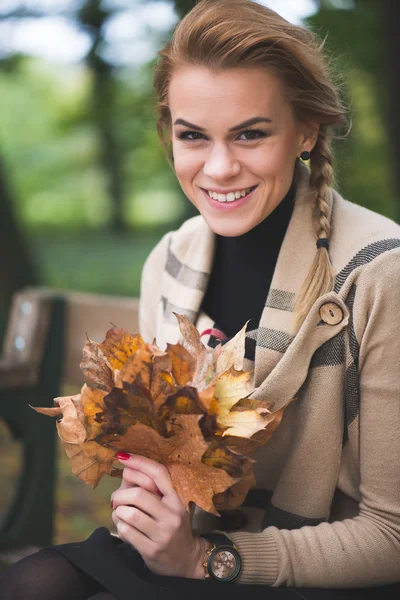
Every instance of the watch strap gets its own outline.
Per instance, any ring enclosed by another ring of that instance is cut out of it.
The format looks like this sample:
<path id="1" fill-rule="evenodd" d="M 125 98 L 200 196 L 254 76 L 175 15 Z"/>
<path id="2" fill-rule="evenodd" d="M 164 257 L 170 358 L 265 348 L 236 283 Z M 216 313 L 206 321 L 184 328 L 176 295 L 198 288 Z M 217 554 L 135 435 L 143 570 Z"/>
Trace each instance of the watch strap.
<path id="1" fill-rule="evenodd" d="M 234 544 L 230 538 L 226 535 L 222 533 L 212 532 L 213 533 L 208 533 L 200 534 L 200 537 L 202 537 L 212 543 L 218 548 L 220 546 L 228 546 L 235 547 Z"/>

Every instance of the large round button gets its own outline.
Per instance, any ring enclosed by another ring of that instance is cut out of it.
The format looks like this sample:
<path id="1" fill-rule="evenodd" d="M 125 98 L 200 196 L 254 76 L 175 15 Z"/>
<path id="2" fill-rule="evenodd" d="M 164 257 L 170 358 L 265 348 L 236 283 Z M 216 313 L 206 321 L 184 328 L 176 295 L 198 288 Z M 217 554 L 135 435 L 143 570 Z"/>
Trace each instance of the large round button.
<path id="1" fill-rule="evenodd" d="M 320 316 L 324 323 L 331 325 L 336 325 L 340 323 L 343 319 L 343 311 L 340 306 L 334 303 L 330 302 L 331 303 L 326 303 L 321 306 L 319 312 Z"/>

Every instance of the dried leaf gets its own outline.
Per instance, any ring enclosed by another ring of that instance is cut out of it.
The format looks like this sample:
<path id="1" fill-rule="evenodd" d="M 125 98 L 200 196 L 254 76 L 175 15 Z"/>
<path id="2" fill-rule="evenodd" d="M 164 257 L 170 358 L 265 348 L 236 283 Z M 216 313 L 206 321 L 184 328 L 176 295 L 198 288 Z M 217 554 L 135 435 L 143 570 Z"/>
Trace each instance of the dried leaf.
<path id="1" fill-rule="evenodd" d="M 170 358 L 172 365 L 171 371 L 177 384 L 183 386 L 192 381 L 194 375 L 196 364 L 196 359 L 185 347 L 180 344 L 170 345 L 172 344 L 167 344 L 167 353 Z"/>
<path id="2" fill-rule="evenodd" d="M 208 351 L 202 342 L 201 339 L 200 333 L 190 320 L 185 316 L 173 313 L 177 319 L 181 333 L 183 337 L 183 342 L 185 347 L 195 359 L 195 371 L 192 378 L 192 382 L 198 387 L 203 385 L 207 386 L 211 378 L 214 374 L 213 353 Z"/>
<path id="3" fill-rule="evenodd" d="M 121 369 L 127 359 L 140 349 L 144 350 L 146 349 L 146 345 L 140 334 L 133 335 L 124 329 L 116 327 L 114 327 L 108 331 L 105 340 L 100 345 L 101 350 L 103 351 L 112 369 Z"/>
<path id="4" fill-rule="evenodd" d="M 218 352 L 218 357 L 216 363 L 216 375 L 217 377 L 233 367 L 235 370 L 239 371 L 243 369 L 245 349 L 246 330 L 249 321 L 243 327 L 233 338 L 231 338 L 227 343 L 220 346 Z"/>
<path id="5" fill-rule="evenodd" d="M 108 391 L 112 389 L 113 385 L 113 372 L 105 354 L 104 353 L 99 344 L 87 338 L 87 341 L 83 349 L 83 358 L 80 364 L 81 369 L 88 380 L 97 385 L 100 389 Z"/>
<path id="6" fill-rule="evenodd" d="M 172 437 L 166 439 L 158 435 L 156 431 L 139 423 L 129 428 L 126 434 L 117 442 L 109 444 L 115 450 L 144 455 L 165 465 L 170 473 L 173 485 L 185 507 L 189 510 L 189 503 L 194 502 L 204 510 L 218 515 L 212 500 L 214 495 L 224 491 L 235 483 L 236 479 L 232 478 L 223 469 L 210 467 L 201 462 L 202 455 L 206 452 L 208 445 L 204 440 L 198 424 L 200 417 L 196 415 L 179 415 L 175 419 L 180 431 Z"/>
<path id="7" fill-rule="evenodd" d="M 250 438 L 257 432 L 265 428 L 270 422 L 275 420 L 275 416 L 268 413 L 262 408 L 256 410 L 232 411 L 223 417 L 224 418 L 218 417 L 218 424 L 227 429 L 222 433 L 222 436 L 235 436 L 243 438 Z"/>
<path id="8" fill-rule="evenodd" d="M 56 398 L 54 402 L 58 405 L 59 409 L 63 415 L 61 420 L 56 423 L 59 436 L 67 455 L 70 460 L 72 472 L 87 483 L 92 484 L 96 487 L 99 481 L 104 474 L 110 474 L 112 469 L 112 465 L 115 460 L 115 452 L 100 445 L 93 441 L 86 441 L 86 431 L 83 412 L 81 409 L 79 401 L 79 395 L 72 397 L 64 397 Z M 34 409 L 43 414 L 43 409 Z"/>
<path id="9" fill-rule="evenodd" d="M 138 383 L 138 377 L 141 384 L 149 390 L 150 388 L 153 367 L 152 354 L 146 349 L 138 349 L 133 355 L 128 358 L 120 368 L 117 380 L 118 387 L 123 387 L 124 384 Z"/>
<path id="10" fill-rule="evenodd" d="M 227 435 L 223 438 L 226 445 L 230 448 L 245 455 L 251 455 L 261 446 L 268 442 L 274 432 L 281 422 L 284 411 L 286 406 L 271 414 L 273 418 L 265 427 L 257 432 L 249 439 L 240 437 L 236 437 L 232 435 Z"/>
<path id="11" fill-rule="evenodd" d="M 96 438 L 101 432 L 101 426 L 97 419 L 98 419 L 98 415 L 102 414 L 105 408 L 104 398 L 108 393 L 101 390 L 91 388 L 85 384 L 82 388 L 80 396 L 80 402 L 85 420 L 87 432 L 87 439 L 91 440 Z"/>
<path id="12" fill-rule="evenodd" d="M 255 483 L 250 454 L 269 439 L 281 420 L 284 408 L 275 413 L 270 413 L 270 402 L 251 399 L 251 373 L 242 372 L 246 326 L 226 344 L 212 350 L 205 347 L 196 328 L 187 317 L 176 314 L 184 344 L 168 344 L 165 352 L 154 344 L 145 344 L 140 335 L 134 335 L 115 326 L 107 332 L 105 340 L 100 344 L 88 340 L 85 346 L 81 366 L 86 376 L 97 388 L 83 387 L 79 395 L 55 399 L 55 408 L 36 408 L 36 412 L 62 419 L 57 422 L 58 432 L 71 463 L 72 471 L 83 480 L 96 486 L 102 475 L 121 476 L 121 469 L 115 469 L 114 462 L 116 449 L 146 456 L 167 465 L 173 484 L 186 507 L 192 502 L 216 515 L 216 506 L 231 510 L 240 505 L 249 490 Z"/>
<path id="13" fill-rule="evenodd" d="M 232 367 L 217 378 L 214 395 L 218 400 L 220 411 L 220 417 L 221 419 L 225 417 L 237 402 L 250 394 L 252 390 L 250 383 L 250 372 L 237 371 L 234 367 Z"/>
<path id="14" fill-rule="evenodd" d="M 215 507 L 219 510 L 234 510 L 241 506 L 245 499 L 250 489 L 256 486 L 256 481 L 253 469 L 253 460 L 245 456 L 240 480 L 235 483 L 229 488 L 225 492 L 215 495 L 213 500 Z"/>

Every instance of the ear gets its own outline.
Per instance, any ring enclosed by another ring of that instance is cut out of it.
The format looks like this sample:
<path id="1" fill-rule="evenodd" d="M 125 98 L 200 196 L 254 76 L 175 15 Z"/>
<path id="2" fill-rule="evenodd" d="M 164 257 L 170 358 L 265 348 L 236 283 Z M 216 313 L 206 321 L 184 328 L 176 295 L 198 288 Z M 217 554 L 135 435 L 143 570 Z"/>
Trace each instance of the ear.
<path id="1" fill-rule="evenodd" d="M 320 124 L 314 123 L 309 122 L 304 124 L 303 126 L 301 150 L 306 150 L 309 152 L 311 152 L 315 145 L 317 141 L 320 127 Z"/>

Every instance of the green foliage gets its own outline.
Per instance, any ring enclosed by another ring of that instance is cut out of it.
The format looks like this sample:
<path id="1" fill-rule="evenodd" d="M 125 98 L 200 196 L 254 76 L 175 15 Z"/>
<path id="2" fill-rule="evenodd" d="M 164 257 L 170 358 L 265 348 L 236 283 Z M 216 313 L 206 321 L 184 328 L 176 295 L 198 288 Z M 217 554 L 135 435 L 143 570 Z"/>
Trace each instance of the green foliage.
<path id="1" fill-rule="evenodd" d="M 83 67 L 72 69 L 51 66 L 35 59 L 25 59 L 18 70 L 11 73 L 0 73 L 0 91 L 3 109 L 0 113 L 0 146 L 4 151 L 14 188 L 18 214 L 24 227 L 30 231 L 46 229 L 80 230 L 105 228 L 110 217 L 112 200 L 109 195 L 107 177 L 99 160 L 99 139 L 95 121 L 88 108 L 91 86 L 90 73 Z M 122 153 L 122 170 L 124 177 L 124 212 L 128 223 L 132 226 L 156 227 L 162 223 L 175 223 L 183 209 L 182 195 L 159 144 L 155 129 L 154 100 L 148 86 L 151 82 L 148 71 L 142 75 L 139 89 L 135 88 L 134 83 L 125 77 L 116 80 L 113 124 Z M 144 196 L 158 195 L 168 189 L 163 205 L 152 208 L 151 204 L 142 202 Z"/>
<path id="2" fill-rule="evenodd" d="M 384 117 L 384 107 L 386 102 L 383 70 L 382 41 L 383 33 L 379 23 L 379 7 L 376 3 L 363 10 L 322 10 L 306 22 L 322 38 L 327 37 L 325 48 L 327 55 L 333 58 L 337 74 L 344 85 L 345 93 L 351 105 L 352 131 L 348 139 L 335 143 L 335 169 L 337 181 L 337 187 L 344 197 L 356 203 L 394 219 L 398 213 L 397 205 L 398 201 L 394 188 L 392 159 L 387 128 Z"/>

